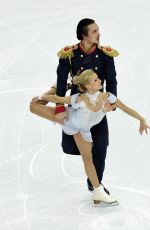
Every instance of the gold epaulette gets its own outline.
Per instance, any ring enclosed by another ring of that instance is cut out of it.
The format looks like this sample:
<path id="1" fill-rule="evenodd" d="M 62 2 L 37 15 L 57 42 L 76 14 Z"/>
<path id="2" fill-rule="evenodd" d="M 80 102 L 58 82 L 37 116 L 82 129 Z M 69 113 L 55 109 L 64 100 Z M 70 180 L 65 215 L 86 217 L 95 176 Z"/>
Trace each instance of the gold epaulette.
<path id="1" fill-rule="evenodd" d="M 73 50 L 77 49 L 78 47 L 78 45 L 75 45 L 71 46 L 67 46 L 61 49 L 57 54 L 58 57 L 61 58 L 72 58 L 74 55 Z"/>
<path id="2" fill-rule="evenodd" d="M 98 45 L 98 48 L 102 50 L 105 54 L 111 57 L 115 57 L 119 56 L 119 52 L 118 51 L 114 49 L 109 46 L 104 46 Z"/>

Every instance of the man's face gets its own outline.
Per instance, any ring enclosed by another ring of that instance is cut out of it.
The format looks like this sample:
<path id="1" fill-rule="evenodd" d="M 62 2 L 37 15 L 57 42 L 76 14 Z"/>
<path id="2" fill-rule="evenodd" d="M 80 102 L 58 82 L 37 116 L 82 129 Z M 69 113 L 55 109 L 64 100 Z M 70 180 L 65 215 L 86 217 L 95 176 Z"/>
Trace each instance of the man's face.
<path id="1" fill-rule="evenodd" d="M 83 39 L 86 39 L 86 41 L 92 44 L 98 44 L 99 43 L 100 35 L 99 28 L 96 23 L 94 23 L 88 26 L 88 35 L 83 37 L 85 38 Z"/>

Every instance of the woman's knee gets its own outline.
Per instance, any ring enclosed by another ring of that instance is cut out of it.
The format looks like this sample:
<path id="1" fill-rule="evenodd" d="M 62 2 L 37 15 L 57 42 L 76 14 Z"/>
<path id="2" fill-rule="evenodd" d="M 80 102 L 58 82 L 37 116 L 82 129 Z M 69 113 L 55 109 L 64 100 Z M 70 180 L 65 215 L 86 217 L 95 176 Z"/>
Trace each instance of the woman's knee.
<path id="1" fill-rule="evenodd" d="M 93 161 L 92 154 L 83 154 L 82 157 L 84 162 L 89 164 L 93 163 Z"/>

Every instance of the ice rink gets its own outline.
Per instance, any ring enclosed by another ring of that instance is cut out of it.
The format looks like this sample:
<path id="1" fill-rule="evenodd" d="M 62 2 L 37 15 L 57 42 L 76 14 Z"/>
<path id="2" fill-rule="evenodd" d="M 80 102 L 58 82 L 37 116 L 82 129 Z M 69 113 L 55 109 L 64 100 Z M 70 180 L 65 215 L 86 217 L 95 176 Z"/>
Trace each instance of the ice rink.
<path id="1" fill-rule="evenodd" d="M 30 113 L 29 108 L 29 101 L 35 95 L 40 94 L 49 88 L 56 80 L 56 70 L 58 62 L 57 53 L 62 47 L 78 43 L 75 32 L 78 21 L 86 17 L 95 19 L 100 28 L 102 45 L 109 45 L 119 51 L 120 56 L 115 59 L 118 83 L 118 96 L 124 103 L 138 111 L 147 118 L 150 125 L 150 28 L 150 0 L 97 0 L 93 1 L 87 0 L 10 0 L 0 0 L 0 132 L 0 230 L 64 230 L 68 229 L 75 230 L 150 230 L 150 134 L 140 136 L 138 132 L 139 122 L 118 110 L 107 115 L 109 121 L 110 139 L 103 182 L 119 202 L 118 206 L 100 204 L 95 206 L 92 202 L 92 194 L 87 191 L 85 174 L 80 156 L 70 156 L 63 153 L 61 147 L 61 127 Z"/>

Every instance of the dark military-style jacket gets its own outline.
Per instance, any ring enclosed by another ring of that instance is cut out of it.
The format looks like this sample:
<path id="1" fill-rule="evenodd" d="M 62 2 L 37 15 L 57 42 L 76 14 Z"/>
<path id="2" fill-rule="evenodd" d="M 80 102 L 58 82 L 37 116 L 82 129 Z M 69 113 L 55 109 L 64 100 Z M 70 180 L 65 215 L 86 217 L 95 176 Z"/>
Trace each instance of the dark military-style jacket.
<path id="1" fill-rule="evenodd" d="M 118 56 L 118 52 L 110 47 L 105 47 L 98 45 L 96 46 L 88 53 L 83 50 L 79 42 L 79 44 L 72 46 L 66 47 L 59 51 L 58 56 L 60 57 L 59 62 L 59 64 L 57 70 L 57 89 L 56 94 L 59 96 L 65 96 L 66 92 L 66 88 L 69 72 L 73 76 L 77 74 L 79 72 L 83 71 L 87 69 L 93 69 L 94 71 L 102 81 L 103 88 L 106 88 L 106 91 L 112 93 L 117 96 L 117 84 L 115 67 L 114 62 L 114 57 Z M 71 95 L 78 92 L 77 90 L 77 86 L 73 85 L 71 89 Z"/>

